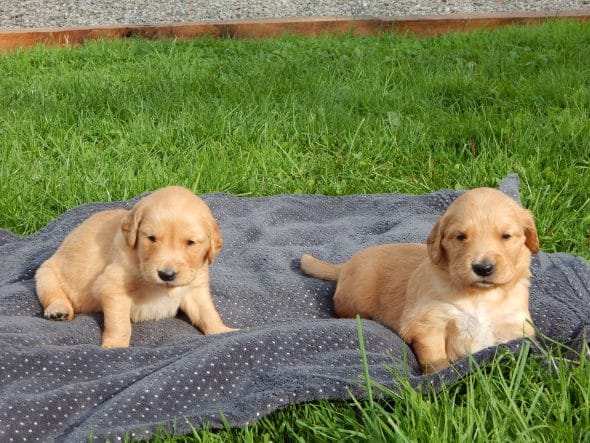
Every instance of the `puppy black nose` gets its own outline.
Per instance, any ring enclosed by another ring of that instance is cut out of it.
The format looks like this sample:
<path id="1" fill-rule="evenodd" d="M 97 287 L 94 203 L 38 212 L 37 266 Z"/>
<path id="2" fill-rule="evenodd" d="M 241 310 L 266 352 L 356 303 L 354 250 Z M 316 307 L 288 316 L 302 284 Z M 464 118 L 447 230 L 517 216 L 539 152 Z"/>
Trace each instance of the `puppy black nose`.
<path id="1" fill-rule="evenodd" d="M 167 282 L 174 280 L 176 275 L 176 271 L 167 269 L 161 269 L 163 270 L 158 270 L 158 275 L 161 280 Z"/>
<path id="2" fill-rule="evenodd" d="M 473 263 L 472 265 L 472 269 L 475 274 L 482 277 L 486 277 L 494 273 L 495 269 L 495 267 L 492 263 L 488 262 L 483 262 L 479 263 Z"/>

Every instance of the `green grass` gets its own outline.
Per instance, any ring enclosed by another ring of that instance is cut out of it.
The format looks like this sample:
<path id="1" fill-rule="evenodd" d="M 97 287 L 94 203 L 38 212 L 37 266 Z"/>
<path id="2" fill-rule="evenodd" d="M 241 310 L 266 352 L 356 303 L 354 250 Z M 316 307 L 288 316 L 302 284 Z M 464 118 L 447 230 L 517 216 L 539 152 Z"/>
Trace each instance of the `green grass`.
<path id="1" fill-rule="evenodd" d="M 268 195 L 280 193 L 310 193 L 335 194 L 397 192 L 421 194 L 439 189 L 496 185 L 508 172 L 521 175 L 523 203 L 535 213 L 544 252 L 563 251 L 590 258 L 590 25 L 554 23 L 541 26 L 420 39 L 390 35 L 362 38 L 349 36 L 248 41 L 223 40 L 94 42 L 79 48 L 39 49 L 0 55 L 0 225 L 22 235 L 34 232 L 71 207 L 89 201 L 121 200 L 170 183 L 183 184 L 196 192 L 225 191 L 242 195 Z M 557 376 L 535 357 L 503 355 L 491 367 L 474 372 L 456 385 L 437 394 L 420 395 L 409 387 L 373 403 L 315 403 L 285 409 L 245 429 L 211 433 L 201 430 L 189 438 L 199 441 L 375 440 L 546 441 L 590 441 L 590 376 L 587 361 L 575 366 L 556 356 Z"/>

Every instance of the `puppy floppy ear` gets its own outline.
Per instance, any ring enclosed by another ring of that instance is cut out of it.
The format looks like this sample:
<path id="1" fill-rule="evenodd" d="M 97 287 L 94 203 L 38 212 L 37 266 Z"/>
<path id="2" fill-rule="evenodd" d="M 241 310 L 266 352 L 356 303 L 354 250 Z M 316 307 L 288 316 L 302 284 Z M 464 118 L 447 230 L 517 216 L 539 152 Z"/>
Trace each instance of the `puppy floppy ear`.
<path id="1" fill-rule="evenodd" d="M 427 239 L 427 249 L 430 259 L 433 264 L 437 265 L 443 260 L 444 252 L 442 245 L 442 240 L 444 235 L 443 228 L 443 219 L 439 219 L 435 224 L 432 229 Z"/>
<path id="2" fill-rule="evenodd" d="M 121 229 L 126 241 L 130 248 L 134 248 L 137 242 L 138 230 L 143 214 L 143 209 L 140 205 L 136 205 L 126 214 L 121 223 Z"/>
<path id="3" fill-rule="evenodd" d="M 207 254 L 207 259 L 210 265 L 213 261 L 215 256 L 219 252 L 223 245 L 223 239 L 220 230 L 216 221 L 212 218 L 210 223 L 209 236 L 210 245 Z"/>
<path id="4" fill-rule="evenodd" d="M 539 241 L 536 227 L 535 222 L 533 215 L 531 211 L 523 208 L 523 223 L 525 238 L 525 244 L 528 248 L 533 254 L 539 252 Z"/>

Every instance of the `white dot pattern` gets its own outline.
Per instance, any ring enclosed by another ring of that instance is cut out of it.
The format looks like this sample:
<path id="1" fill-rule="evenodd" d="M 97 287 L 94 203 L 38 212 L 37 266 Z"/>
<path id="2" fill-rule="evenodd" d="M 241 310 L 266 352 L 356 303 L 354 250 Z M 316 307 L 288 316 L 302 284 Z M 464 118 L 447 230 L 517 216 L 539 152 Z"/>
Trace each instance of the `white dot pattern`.
<path id="1" fill-rule="evenodd" d="M 334 318 L 331 297 L 335 284 L 302 276 L 298 260 L 305 251 L 333 261 L 343 260 L 362 247 L 372 244 L 402 241 L 424 241 L 433 223 L 458 193 L 449 190 L 423 196 L 384 195 L 336 197 L 286 195 L 260 198 L 239 198 L 217 193 L 204 196 L 220 223 L 226 244 L 211 269 L 212 290 L 218 309 L 228 325 L 242 328 L 239 332 L 215 336 L 203 336 L 180 315 L 173 319 L 135 324 L 130 349 L 104 350 L 99 347 L 102 316 L 78 315 L 72 322 L 54 322 L 44 319 L 34 291 L 33 275 L 39 264 L 53 252 L 63 237 L 90 213 L 112 207 L 129 207 L 133 202 L 85 205 L 72 209 L 32 236 L 20 238 L 0 229 L 0 441 L 85 441 L 91 436 L 97 441 L 147 438 L 160 426 L 179 432 L 190 432 L 190 426 L 222 427 L 221 414 L 235 427 L 250 423 L 286 405 L 322 399 L 347 400 L 351 392 L 360 399 L 365 395 L 355 320 Z M 538 254 L 533 261 L 532 317 L 542 331 L 558 341 L 574 340 L 590 317 L 590 270 L 586 261 L 562 254 Z M 412 385 L 441 387 L 469 369 L 466 360 L 437 375 L 422 376 L 411 351 L 392 331 L 372 321 L 362 321 L 370 375 L 376 381 L 395 390 L 397 382 L 391 371 L 404 373 Z M 495 349 L 478 352 L 476 358 L 483 362 L 493 357 Z M 505 346 L 516 352 L 521 344 L 516 341 Z"/>

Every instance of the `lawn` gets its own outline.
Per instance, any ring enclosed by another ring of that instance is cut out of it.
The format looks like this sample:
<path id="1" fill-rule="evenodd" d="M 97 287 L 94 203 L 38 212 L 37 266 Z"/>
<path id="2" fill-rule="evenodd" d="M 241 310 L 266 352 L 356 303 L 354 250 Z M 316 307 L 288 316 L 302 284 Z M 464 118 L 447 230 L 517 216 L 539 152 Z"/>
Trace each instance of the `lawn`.
<path id="1" fill-rule="evenodd" d="M 172 183 L 183 184 L 198 193 L 217 191 L 252 196 L 292 193 L 346 194 L 395 192 L 421 194 L 441 189 L 494 186 L 510 171 L 520 174 L 522 202 L 535 213 L 543 252 L 563 251 L 590 259 L 590 24 L 553 23 L 544 25 L 423 39 L 399 36 L 302 38 L 289 36 L 273 40 L 200 39 L 192 41 L 138 41 L 94 42 L 78 48 L 43 48 L 0 55 L 0 226 L 24 235 L 36 231 L 69 208 L 85 202 L 120 200 Z M 520 355 L 503 355 L 490 367 L 475 372 L 456 385 L 437 394 L 420 394 L 409 388 L 380 400 L 338 404 L 323 402 L 287 408 L 246 429 L 217 432 L 197 431 L 187 441 L 397 440 L 402 441 L 590 441 L 590 366 L 586 360 L 577 365 L 555 355 L 540 360 L 525 349 Z"/>

